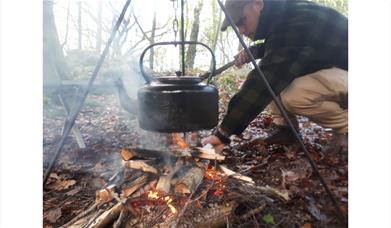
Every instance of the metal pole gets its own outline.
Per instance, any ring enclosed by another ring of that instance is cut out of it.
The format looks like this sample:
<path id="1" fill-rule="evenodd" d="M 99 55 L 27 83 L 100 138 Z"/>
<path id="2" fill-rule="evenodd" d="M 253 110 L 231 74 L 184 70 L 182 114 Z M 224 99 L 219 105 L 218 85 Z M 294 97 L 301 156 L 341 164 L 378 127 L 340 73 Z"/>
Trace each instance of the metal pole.
<path id="1" fill-rule="evenodd" d="M 45 173 L 43 181 L 44 186 L 57 159 L 64 145 L 66 139 L 75 122 L 76 118 L 80 111 L 88 94 L 91 87 L 97 76 L 101 66 L 109 50 L 110 46 L 121 23 L 124 17 L 126 11 L 131 1 L 132 0 L 127 0 L 118 20 L 116 23 L 114 28 L 102 54 L 101 55 L 90 79 L 86 89 L 74 112 L 71 112 L 71 115 L 66 119 L 64 131 L 62 136 L 56 148 L 54 156 L 51 161 Z"/>
<path id="2" fill-rule="evenodd" d="M 231 17 L 227 12 L 226 9 L 220 0 L 217 0 L 219 4 L 230 24 L 237 36 L 246 53 L 250 58 L 253 65 L 258 72 L 260 77 L 265 84 L 269 92 L 277 106 L 279 110 L 282 114 L 285 120 L 288 124 L 290 128 L 300 145 L 302 149 L 314 172 L 318 178 L 332 202 L 336 210 L 338 218 L 339 217 L 343 223 L 345 219 L 342 216 L 342 212 L 338 204 L 330 190 L 327 184 L 324 180 L 317 168 L 316 164 L 311 158 L 305 146 L 301 137 L 290 120 L 283 106 L 277 97 L 263 73 L 260 69 L 255 60 L 251 52 L 245 43 L 234 23 Z"/>
<path id="3" fill-rule="evenodd" d="M 185 40 L 184 33 L 184 0 L 181 0 L 181 40 L 182 42 Z M 184 43 L 181 44 L 182 62 L 182 75 L 185 75 L 185 50 Z"/>

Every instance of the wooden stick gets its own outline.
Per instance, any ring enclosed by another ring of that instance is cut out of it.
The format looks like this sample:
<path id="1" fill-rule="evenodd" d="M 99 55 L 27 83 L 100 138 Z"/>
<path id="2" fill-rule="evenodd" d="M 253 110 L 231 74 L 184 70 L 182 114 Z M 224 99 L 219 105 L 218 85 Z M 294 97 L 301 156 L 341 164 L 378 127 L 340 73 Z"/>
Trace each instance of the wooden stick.
<path id="1" fill-rule="evenodd" d="M 121 210 L 119 217 L 115 223 L 114 222 L 113 228 L 120 228 L 122 225 L 125 219 L 126 218 L 128 217 L 128 213 L 127 210 L 123 210 L 125 209 Z"/>
<path id="2" fill-rule="evenodd" d="M 275 188 L 273 188 L 269 186 L 264 186 L 266 187 L 260 186 L 253 186 L 259 191 L 267 193 L 272 194 L 279 197 L 279 198 L 285 200 L 283 201 L 288 201 L 290 200 L 289 193 L 288 191 L 281 191 Z"/>
<path id="3" fill-rule="evenodd" d="M 99 203 L 105 203 L 110 201 L 114 198 L 113 197 L 112 195 L 115 190 L 116 186 L 115 185 L 111 185 L 103 189 L 96 192 L 96 202 Z"/>
<path id="4" fill-rule="evenodd" d="M 193 147 L 191 148 L 192 152 L 191 154 L 194 158 L 195 157 L 212 160 L 225 160 L 225 156 L 215 153 L 215 150 L 212 148 L 205 148 L 197 147 Z"/>
<path id="5" fill-rule="evenodd" d="M 220 169 L 228 176 L 230 176 L 237 179 L 253 184 L 255 184 L 255 182 L 250 177 L 242 175 L 229 169 L 224 165 L 219 165 Z"/>
<path id="6" fill-rule="evenodd" d="M 125 198 L 130 196 L 131 195 L 147 182 L 148 180 L 147 176 L 143 175 L 145 176 L 142 176 L 133 181 L 130 185 L 125 186 L 122 188 L 122 192 L 121 196 Z"/>
<path id="7" fill-rule="evenodd" d="M 91 207 L 79 214 L 71 220 L 65 224 L 60 227 L 61 228 L 65 228 L 70 226 L 76 222 L 83 217 L 87 215 L 96 209 L 100 203 L 96 202 L 91 206 Z"/>
<path id="8" fill-rule="evenodd" d="M 240 217 L 241 220 L 246 220 L 250 217 L 255 215 L 262 211 L 266 206 L 266 204 L 263 204 L 257 208 L 251 210 L 245 214 L 241 216 Z"/>
<path id="9" fill-rule="evenodd" d="M 156 174 L 158 173 L 157 169 L 147 164 L 145 160 L 139 160 L 135 161 L 131 160 L 125 162 L 124 167 L 135 169 L 137 169 L 141 170 L 145 172 L 148 172 Z"/>
<path id="10" fill-rule="evenodd" d="M 89 228 L 103 228 L 107 226 L 113 221 L 118 218 L 119 215 L 121 211 L 124 207 L 122 203 L 118 203 L 115 205 L 110 209 L 106 211 L 95 220 L 94 223 L 89 226 Z"/>

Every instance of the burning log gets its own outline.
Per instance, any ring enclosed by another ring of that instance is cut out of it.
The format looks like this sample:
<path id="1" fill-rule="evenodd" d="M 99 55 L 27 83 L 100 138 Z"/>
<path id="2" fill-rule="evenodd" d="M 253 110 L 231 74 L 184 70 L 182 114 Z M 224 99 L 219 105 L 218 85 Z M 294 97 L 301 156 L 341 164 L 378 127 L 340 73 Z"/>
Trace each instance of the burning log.
<path id="1" fill-rule="evenodd" d="M 125 197 L 129 197 L 131 195 L 139 189 L 144 185 L 145 185 L 148 179 L 145 175 L 138 178 L 129 185 L 122 188 L 122 192 L 121 196 Z"/>
<path id="2" fill-rule="evenodd" d="M 200 167 L 194 166 L 187 171 L 183 177 L 179 179 L 177 183 L 175 185 L 175 192 L 185 194 L 194 192 L 201 181 L 202 181 L 204 172 Z"/>
<path id="3" fill-rule="evenodd" d="M 123 148 L 121 152 L 121 156 L 124 161 L 128 161 L 133 158 L 137 155 L 135 152 L 135 151 L 124 148 Z"/>
<path id="4" fill-rule="evenodd" d="M 155 180 L 152 181 L 139 188 L 135 193 L 130 196 L 134 197 L 138 197 L 144 194 L 148 191 L 153 187 L 156 185 L 157 181 Z"/>
<path id="5" fill-rule="evenodd" d="M 168 174 L 164 176 L 160 176 L 159 180 L 157 184 L 156 190 L 163 193 L 167 193 L 166 194 L 170 192 L 171 185 L 171 181 L 176 172 L 183 166 L 183 162 L 182 160 L 178 160 L 176 163 L 174 168 L 171 168 L 171 170 Z"/>
<path id="6" fill-rule="evenodd" d="M 127 161 L 124 163 L 124 167 L 134 169 L 142 170 L 142 171 L 156 174 L 158 173 L 157 169 L 152 166 L 147 164 L 147 160 L 129 160 L 131 161 Z"/>

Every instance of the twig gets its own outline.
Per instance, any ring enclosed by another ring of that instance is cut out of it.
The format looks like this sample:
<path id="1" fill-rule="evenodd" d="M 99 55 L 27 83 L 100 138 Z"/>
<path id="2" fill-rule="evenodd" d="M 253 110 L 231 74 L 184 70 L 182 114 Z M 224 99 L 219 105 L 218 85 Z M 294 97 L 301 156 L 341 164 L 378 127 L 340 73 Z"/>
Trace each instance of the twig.
<path id="1" fill-rule="evenodd" d="M 202 182 L 202 180 L 197 186 L 194 191 L 195 192 L 192 192 L 189 196 L 187 201 L 182 209 L 178 215 L 176 219 L 177 221 L 173 226 L 173 228 L 176 228 L 178 223 L 180 219 L 183 215 L 190 203 L 191 204 L 195 200 L 191 200 L 191 199 L 196 191 L 197 191 Z"/>
<path id="2" fill-rule="evenodd" d="M 245 214 L 241 216 L 240 215 L 240 220 L 245 220 L 254 215 L 262 211 L 266 206 L 266 204 L 263 204 L 257 208 L 251 210 Z"/>
<path id="3" fill-rule="evenodd" d="M 100 203 L 96 202 L 92 205 L 92 206 L 78 215 L 68 222 L 59 228 L 64 228 L 69 226 L 76 222 L 76 221 L 90 213 L 97 208 Z"/>
<path id="4" fill-rule="evenodd" d="M 116 222 L 114 223 L 113 228 L 120 228 L 124 220 L 127 216 L 128 215 L 127 210 L 123 209 L 122 211 L 121 209 L 120 215 Z"/>

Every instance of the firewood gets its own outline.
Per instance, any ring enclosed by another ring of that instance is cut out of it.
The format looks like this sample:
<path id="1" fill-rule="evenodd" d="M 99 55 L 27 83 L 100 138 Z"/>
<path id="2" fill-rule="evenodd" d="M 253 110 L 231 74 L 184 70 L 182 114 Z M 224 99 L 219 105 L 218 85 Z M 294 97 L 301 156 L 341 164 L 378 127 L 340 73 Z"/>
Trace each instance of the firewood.
<path id="1" fill-rule="evenodd" d="M 267 186 L 255 186 L 258 191 L 259 189 L 259 191 L 274 195 L 285 201 L 289 201 L 290 200 L 289 193 L 287 190 L 282 191 L 272 187 L 265 185 Z"/>
<path id="2" fill-rule="evenodd" d="M 171 152 L 165 151 L 152 150 L 148 149 L 136 148 L 129 148 L 128 150 L 135 154 L 135 156 L 148 159 L 155 158 L 170 158 L 174 159 L 176 158 Z"/>
<path id="3" fill-rule="evenodd" d="M 154 180 L 150 182 L 139 188 L 136 192 L 131 195 L 133 197 L 138 197 L 144 194 L 148 191 L 153 187 L 156 185 L 157 181 L 158 180 Z"/>
<path id="4" fill-rule="evenodd" d="M 172 166 L 170 171 L 167 175 L 161 176 L 160 176 L 159 180 L 157 183 L 156 190 L 158 191 L 166 194 L 170 192 L 171 182 L 172 179 L 175 173 L 182 168 L 183 164 L 183 160 L 179 160 L 175 163 L 175 167 L 173 169 Z"/>
<path id="5" fill-rule="evenodd" d="M 200 228 L 207 227 L 216 228 L 221 227 L 225 227 L 229 218 L 234 210 L 236 208 L 237 204 L 233 202 L 229 202 L 216 208 L 210 208 L 208 212 L 205 213 L 206 216 L 202 216 L 200 222 L 195 224 L 195 227 Z"/>
<path id="6" fill-rule="evenodd" d="M 113 198 L 113 193 L 115 190 L 116 185 L 112 185 L 96 192 L 96 202 L 101 203 L 105 203 L 111 201 Z"/>
<path id="7" fill-rule="evenodd" d="M 215 207 L 208 209 L 201 215 L 195 215 L 191 218 L 192 226 L 193 227 L 201 228 L 208 227 L 212 228 L 225 227 L 228 219 L 230 218 L 232 213 L 235 209 L 238 203 L 232 202 L 228 202 L 223 205 Z M 177 218 L 162 224 L 153 227 L 166 228 L 171 228 L 182 227 L 181 220 L 185 218 L 188 223 L 189 219 L 182 217 Z"/>
<path id="8" fill-rule="evenodd" d="M 156 174 L 158 173 L 157 169 L 147 164 L 146 165 L 146 161 L 140 160 L 134 161 L 132 160 L 124 162 L 126 163 L 123 165 L 128 168 L 137 169 L 141 170 L 145 172 L 148 172 Z"/>
<path id="9" fill-rule="evenodd" d="M 94 211 L 95 211 L 99 204 L 100 206 L 101 204 L 97 202 L 95 202 L 92 206 L 80 213 L 78 215 L 68 222 L 60 227 L 61 228 L 81 227 L 80 224 L 86 224 L 84 223 L 88 221 L 87 220 L 86 216 Z"/>
<path id="10" fill-rule="evenodd" d="M 113 228 L 118 228 L 123 227 L 124 222 L 127 217 L 128 217 L 128 213 L 127 210 L 121 210 L 119 217 L 115 223 L 113 224 Z"/>
<path id="11" fill-rule="evenodd" d="M 137 155 L 136 154 L 133 150 L 126 149 L 128 148 L 123 148 L 121 151 L 121 156 L 124 161 L 128 161 Z"/>
<path id="12" fill-rule="evenodd" d="M 97 218 L 89 227 L 90 228 L 102 228 L 106 227 L 113 221 L 118 218 L 119 215 L 121 211 L 124 207 L 122 203 L 118 203 L 115 205 L 110 209 L 106 211 Z"/>
<path id="13" fill-rule="evenodd" d="M 237 179 L 253 184 L 255 184 L 255 182 L 250 177 L 242 175 L 233 171 L 229 169 L 224 165 L 219 165 L 220 168 L 223 172 L 225 174 L 228 176 L 230 176 Z"/>
<path id="14" fill-rule="evenodd" d="M 130 184 L 122 187 L 122 192 L 121 196 L 124 198 L 129 197 L 131 195 L 143 186 L 148 180 L 147 176 L 144 175 L 139 177 Z"/>
<path id="15" fill-rule="evenodd" d="M 192 167 L 192 168 L 188 170 L 184 176 L 175 184 L 175 192 L 185 194 L 194 192 L 197 189 L 195 189 L 202 180 L 204 173 L 204 172 L 201 168 L 197 167 Z"/>
<path id="16" fill-rule="evenodd" d="M 191 148 L 192 152 L 191 154 L 194 158 L 195 157 L 212 160 L 225 160 L 225 156 L 218 154 L 217 154 L 213 148 L 205 148 L 197 147 L 193 147 Z"/>

